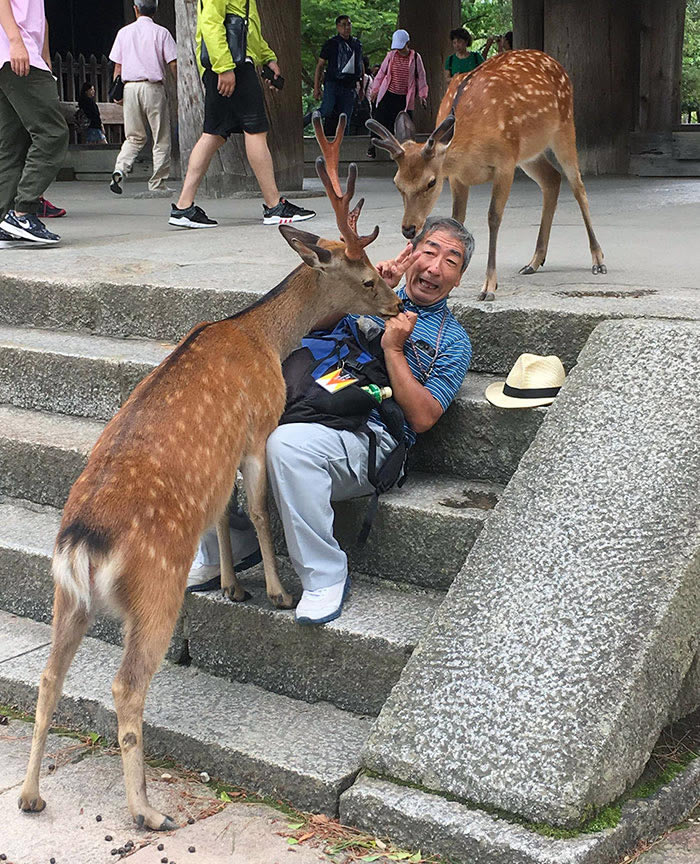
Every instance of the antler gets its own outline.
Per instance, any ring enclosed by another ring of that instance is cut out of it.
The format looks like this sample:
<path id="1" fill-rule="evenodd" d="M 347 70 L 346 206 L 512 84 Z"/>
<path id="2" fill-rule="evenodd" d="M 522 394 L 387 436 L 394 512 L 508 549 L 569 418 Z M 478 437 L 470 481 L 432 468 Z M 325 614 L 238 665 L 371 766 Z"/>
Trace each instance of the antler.
<path id="1" fill-rule="evenodd" d="M 387 151 L 395 159 L 404 155 L 404 150 L 398 139 L 385 127 L 377 121 L 373 119 L 368 119 L 365 124 L 366 128 L 380 137 L 373 139 L 373 143 L 377 146 Z"/>
<path id="2" fill-rule="evenodd" d="M 362 258 L 364 248 L 375 240 L 379 232 L 379 227 L 375 226 L 374 230 L 370 235 L 360 236 L 357 232 L 357 223 L 364 199 L 360 200 L 353 210 L 348 210 L 354 193 L 357 174 L 357 166 L 354 162 L 349 165 L 345 194 L 342 193 L 338 173 L 339 152 L 347 120 L 345 113 L 340 115 L 335 137 L 333 142 L 329 142 L 323 130 L 320 112 L 314 112 L 312 119 L 315 134 L 323 155 L 316 158 L 316 170 L 325 188 L 336 215 L 337 225 L 346 246 L 346 258 L 353 260 Z"/>

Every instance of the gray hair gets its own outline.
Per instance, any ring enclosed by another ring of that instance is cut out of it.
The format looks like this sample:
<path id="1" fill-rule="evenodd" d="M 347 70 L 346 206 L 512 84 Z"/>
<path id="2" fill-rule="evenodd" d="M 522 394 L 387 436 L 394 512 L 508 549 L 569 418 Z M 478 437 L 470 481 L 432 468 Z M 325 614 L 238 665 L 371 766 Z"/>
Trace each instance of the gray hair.
<path id="1" fill-rule="evenodd" d="M 156 13 L 158 8 L 158 0 L 133 0 L 133 4 L 138 8 L 141 13 L 149 17 L 153 17 Z"/>
<path id="2" fill-rule="evenodd" d="M 426 237 L 437 230 L 444 230 L 453 236 L 463 246 L 463 260 L 461 272 L 465 271 L 471 259 L 475 246 L 475 242 L 472 235 L 461 222 L 451 217 L 431 216 L 426 220 L 420 233 L 411 241 L 414 248 Z"/>

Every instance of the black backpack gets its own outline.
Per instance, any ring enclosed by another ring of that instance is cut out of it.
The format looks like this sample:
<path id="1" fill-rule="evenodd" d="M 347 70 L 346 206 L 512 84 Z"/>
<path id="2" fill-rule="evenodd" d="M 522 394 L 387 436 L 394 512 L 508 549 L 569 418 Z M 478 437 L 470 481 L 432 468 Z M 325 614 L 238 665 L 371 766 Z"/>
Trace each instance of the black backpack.
<path id="1" fill-rule="evenodd" d="M 280 423 L 316 422 L 337 429 L 363 432 L 369 439 L 368 478 L 375 490 L 358 538 L 360 546 L 366 541 L 378 506 L 378 496 L 398 483 L 401 487 L 405 478 L 406 448 L 403 411 L 393 397 L 385 398 L 379 403 L 361 387 L 371 384 L 384 388 L 390 384 L 380 343 L 383 331 L 371 318 L 343 318 L 332 331 L 314 331 L 302 340 L 302 346 L 290 354 L 283 364 L 282 369 L 287 387 L 287 402 Z M 376 468 L 376 436 L 367 421 L 373 409 L 377 410 L 388 431 L 398 443 L 380 468 Z M 347 375 L 358 380 L 330 393 L 316 380 L 339 369 L 339 376 Z"/>

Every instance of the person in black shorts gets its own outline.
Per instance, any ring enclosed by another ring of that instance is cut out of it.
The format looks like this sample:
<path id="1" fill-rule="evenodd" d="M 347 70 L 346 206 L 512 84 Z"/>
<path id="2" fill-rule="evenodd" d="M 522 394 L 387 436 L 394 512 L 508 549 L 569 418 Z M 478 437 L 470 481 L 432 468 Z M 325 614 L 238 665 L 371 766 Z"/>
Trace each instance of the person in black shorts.
<path id="1" fill-rule="evenodd" d="M 248 16 L 247 59 L 236 65 L 227 44 L 225 22 L 218 3 L 213 0 L 202 0 L 199 4 L 196 38 L 196 56 L 205 91 L 203 133 L 191 152 L 181 194 L 176 204 L 171 205 L 169 224 L 189 228 L 215 227 L 217 222 L 207 217 L 203 209 L 195 204 L 196 193 L 214 155 L 231 134 L 243 132 L 247 158 L 260 187 L 263 198 L 263 224 L 277 224 L 304 221 L 314 217 L 316 212 L 299 207 L 281 197 L 275 181 L 273 164 L 267 142 L 268 123 L 257 66 L 267 65 L 277 78 L 281 73 L 274 53 L 263 39 L 256 0 L 249 0 Z M 245 17 L 246 0 L 226 0 L 224 14 Z"/>

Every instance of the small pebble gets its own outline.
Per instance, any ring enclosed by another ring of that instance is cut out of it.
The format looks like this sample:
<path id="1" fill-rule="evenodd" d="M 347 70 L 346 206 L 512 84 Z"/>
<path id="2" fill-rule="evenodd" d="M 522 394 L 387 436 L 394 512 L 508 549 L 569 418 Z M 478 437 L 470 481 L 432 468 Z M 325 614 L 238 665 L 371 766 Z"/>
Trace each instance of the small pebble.
<path id="1" fill-rule="evenodd" d="M 51 859 L 50 857 L 50 864 L 56 864 L 56 860 L 53 856 Z"/>
<path id="2" fill-rule="evenodd" d="M 161 775 L 161 779 L 168 780 L 172 779 L 172 775 L 169 773 L 164 773 Z"/>
<path id="3" fill-rule="evenodd" d="M 0 715 L 0 725 L 8 725 L 8 717 L 5 715 Z M 7 860 L 6 858 L 4 859 L 0 859 L 1 860 Z"/>
<path id="4" fill-rule="evenodd" d="M 102 816 L 99 814 L 95 816 L 97 822 L 101 822 L 102 820 Z"/>
<path id="5" fill-rule="evenodd" d="M 193 817 L 189 817 L 187 821 L 188 824 L 193 824 L 195 823 L 195 819 Z"/>
<path id="6" fill-rule="evenodd" d="M 196 852 L 196 848 L 194 846 L 190 846 L 189 848 L 188 846 L 188 852 L 192 853 Z"/>
<path id="7" fill-rule="evenodd" d="M 112 841 L 113 839 L 112 835 L 106 835 L 104 839 L 108 842 Z"/>
<path id="8" fill-rule="evenodd" d="M 47 768 L 48 772 L 51 773 L 54 771 L 55 771 L 56 765 L 53 763 L 49 763 L 48 767 Z"/>
<path id="9" fill-rule="evenodd" d="M 1 854 L 0 855 L 0 861 L 6 861 L 7 859 L 7 855 L 3 853 Z"/>
<path id="10" fill-rule="evenodd" d="M 125 843 L 124 849 L 128 851 L 132 849 L 134 845 L 133 841 L 130 840 Z"/>
<path id="11" fill-rule="evenodd" d="M 113 848 L 111 851 L 111 855 L 117 855 L 119 850 L 117 848 Z"/>
<path id="12" fill-rule="evenodd" d="M 121 855 L 125 854 L 126 850 L 124 847 L 119 847 L 117 851 L 117 853 Z"/>
<path id="13" fill-rule="evenodd" d="M 200 773 L 200 778 L 203 783 L 208 783 L 210 780 L 210 775 L 205 771 L 204 771 Z"/>
<path id="14" fill-rule="evenodd" d="M 162 859 L 161 857 L 161 864 L 168 864 L 168 859 L 167 857 L 163 857 Z"/>
<path id="15" fill-rule="evenodd" d="M 165 844 L 162 843 L 158 844 L 157 849 L 159 851 L 163 851 L 164 847 L 164 845 Z"/>

